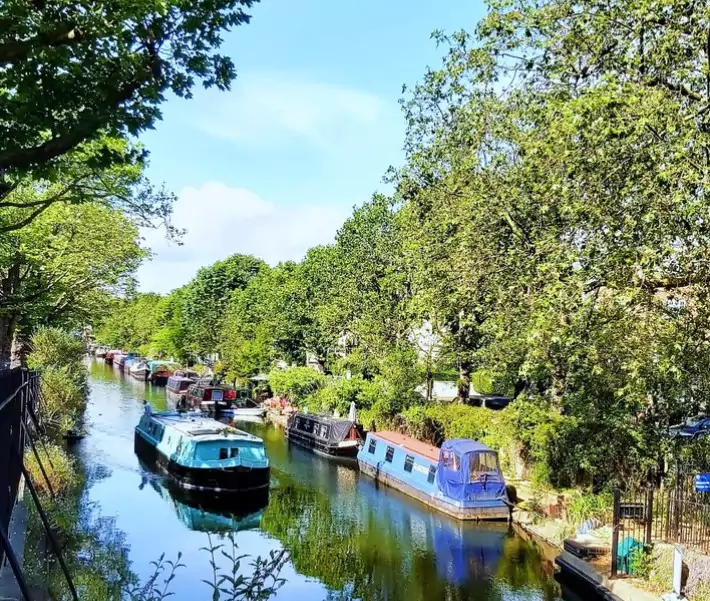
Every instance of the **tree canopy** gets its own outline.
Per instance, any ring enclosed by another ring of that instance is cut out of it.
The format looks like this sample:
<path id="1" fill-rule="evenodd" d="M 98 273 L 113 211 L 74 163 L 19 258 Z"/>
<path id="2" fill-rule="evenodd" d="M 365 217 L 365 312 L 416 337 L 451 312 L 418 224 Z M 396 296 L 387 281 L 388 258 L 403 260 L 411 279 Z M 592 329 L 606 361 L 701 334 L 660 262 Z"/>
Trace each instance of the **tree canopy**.
<path id="1" fill-rule="evenodd" d="M 20 0 L 8 0 L 0 5 L 0 128 L 3 133 L 0 143 L 0 170 L 5 186 L 10 186 L 29 169 L 43 176 L 56 159 L 86 141 L 97 138 L 102 132 L 114 135 L 136 134 L 152 126 L 160 116 L 159 107 L 168 93 L 189 98 L 196 83 L 226 89 L 236 74 L 231 59 L 218 53 L 224 32 L 249 21 L 247 11 L 257 0 L 148 0 L 140 2 L 82 0 L 68 3 L 62 0 L 47 0 L 39 3 Z M 108 151 L 101 156 L 108 163 L 112 159 Z"/>
<path id="2" fill-rule="evenodd" d="M 229 373 L 244 378 L 281 360 L 303 364 L 310 354 L 329 375 L 354 377 L 352 383 L 333 382 L 309 396 L 310 405 L 341 408 L 350 397 L 375 408 L 374 396 L 390 399 L 377 405 L 377 419 L 393 420 L 415 385 L 440 373 L 458 373 L 460 399 L 466 398 L 471 380 L 516 398 L 506 417 L 506 431 L 538 474 L 552 483 L 601 485 L 646 476 L 664 454 L 668 425 L 708 407 L 710 308 L 710 207 L 706 195 L 710 173 L 710 48 L 707 44 L 708 5 L 698 2 L 598 1 L 494 2 L 475 31 L 433 35 L 444 50 L 443 63 L 405 93 L 402 104 L 407 126 L 404 164 L 389 174 L 395 190 L 391 197 L 376 196 L 353 211 L 331 244 L 309 250 L 301 263 L 259 268 L 255 276 L 236 285 L 213 284 L 209 270 L 186 287 L 182 312 L 191 350 L 204 354 L 218 349 Z M 438 413 L 412 410 L 411 415 L 447 423 Z M 451 411 L 462 422 L 443 429 L 460 433 L 466 430 L 462 412 Z"/>

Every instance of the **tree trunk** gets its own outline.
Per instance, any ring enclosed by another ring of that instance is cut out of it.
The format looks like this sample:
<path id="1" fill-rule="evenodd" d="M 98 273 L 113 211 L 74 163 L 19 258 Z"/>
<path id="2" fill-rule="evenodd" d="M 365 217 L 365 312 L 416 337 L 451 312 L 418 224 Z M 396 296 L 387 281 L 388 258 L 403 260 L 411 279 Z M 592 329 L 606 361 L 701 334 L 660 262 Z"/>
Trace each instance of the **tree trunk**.
<path id="1" fill-rule="evenodd" d="M 11 348 L 13 336 L 14 323 L 12 318 L 4 316 L 0 318 L 0 369 L 8 369 L 11 365 Z"/>
<path id="2" fill-rule="evenodd" d="M 459 367 L 458 396 L 458 402 L 463 403 L 467 402 L 470 394 L 471 376 L 472 366 L 470 361 L 461 359 Z"/>
<path id="3" fill-rule="evenodd" d="M 27 329 L 21 326 L 16 327 L 12 338 L 11 353 L 11 367 L 27 367 L 27 359 L 30 349 L 30 340 Z"/>

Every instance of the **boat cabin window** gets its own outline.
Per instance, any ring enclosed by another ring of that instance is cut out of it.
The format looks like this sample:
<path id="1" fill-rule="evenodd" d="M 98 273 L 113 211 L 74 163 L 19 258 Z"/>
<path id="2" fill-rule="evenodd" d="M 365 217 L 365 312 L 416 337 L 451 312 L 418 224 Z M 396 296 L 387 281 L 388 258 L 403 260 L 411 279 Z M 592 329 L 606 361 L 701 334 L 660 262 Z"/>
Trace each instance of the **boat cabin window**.
<path id="1" fill-rule="evenodd" d="M 392 462 L 394 453 L 394 447 L 390 446 L 388 446 L 386 451 L 385 460 L 387 462 Z"/>
<path id="2" fill-rule="evenodd" d="M 323 438 L 328 438 L 328 429 L 329 431 L 328 425 L 324 424 L 320 424 L 320 430 L 319 435 Z"/>
<path id="3" fill-rule="evenodd" d="M 239 448 L 235 447 L 231 447 L 227 448 L 219 448 L 219 459 L 222 460 L 230 458 L 234 458 L 238 456 Z"/>
<path id="4" fill-rule="evenodd" d="M 434 482 L 436 473 L 436 467 L 432 465 L 430 467 L 427 480 L 429 481 L 427 482 L 431 484 Z"/>
<path id="5" fill-rule="evenodd" d="M 368 451 L 370 454 L 374 454 L 376 449 L 376 440 L 372 438 L 371 438 L 369 443 L 368 450 Z"/>
<path id="6" fill-rule="evenodd" d="M 469 459 L 469 481 L 472 482 L 478 481 L 482 476 L 498 474 L 499 469 L 497 455 L 493 452 L 477 452 L 479 453 L 472 454 Z"/>
<path id="7" fill-rule="evenodd" d="M 407 472 L 412 472 L 414 460 L 414 457 L 410 455 L 406 455 L 404 463 L 404 471 Z"/>
<path id="8" fill-rule="evenodd" d="M 459 471 L 460 467 L 460 459 L 459 455 L 452 451 L 442 451 L 442 462 L 444 467 L 451 470 L 455 471 Z"/>

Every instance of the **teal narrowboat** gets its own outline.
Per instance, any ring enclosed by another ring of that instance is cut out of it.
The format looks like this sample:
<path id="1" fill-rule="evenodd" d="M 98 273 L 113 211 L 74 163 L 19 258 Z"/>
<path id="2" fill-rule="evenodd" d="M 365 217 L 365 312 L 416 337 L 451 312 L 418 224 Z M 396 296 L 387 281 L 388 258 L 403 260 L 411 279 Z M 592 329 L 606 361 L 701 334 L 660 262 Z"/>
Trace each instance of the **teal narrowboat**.
<path id="1" fill-rule="evenodd" d="M 489 520 L 510 519 L 512 507 L 507 494 L 506 484 L 499 465 L 497 453 L 478 441 L 458 439 L 445 441 L 440 449 L 395 432 L 370 432 L 358 454 L 358 463 L 361 471 L 381 482 L 399 490 L 442 512 L 462 520 Z"/>
<path id="2" fill-rule="evenodd" d="M 202 415 L 192 413 L 166 412 L 152 413 L 148 404 L 146 410 L 135 429 L 135 451 L 145 461 L 154 462 L 174 479 L 181 487 L 192 490 L 226 493 L 241 491 L 252 491 L 268 488 L 270 476 L 269 463 L 262 439 Z"/>

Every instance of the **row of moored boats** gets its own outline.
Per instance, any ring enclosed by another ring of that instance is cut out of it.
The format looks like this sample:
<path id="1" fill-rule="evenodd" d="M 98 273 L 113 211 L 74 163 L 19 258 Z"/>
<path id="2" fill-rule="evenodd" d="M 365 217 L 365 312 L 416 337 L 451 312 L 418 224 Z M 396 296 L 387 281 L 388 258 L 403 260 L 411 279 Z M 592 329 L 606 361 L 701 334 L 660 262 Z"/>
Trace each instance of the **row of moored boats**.
<path id="1" fill-rule="evenodd" d="M 183 367 L 177 362 L 166 360 L 152 360 L 119 350 L 104 350 L 99 348 L 94 353 L 97 358 L 102 359 L 108 364 L 137 380 L 165 386 L 169 397 L 179 410 L 200 410 L 206 413 L 217 413 L 223 416 L 242 417 L 264 417 L 266 408 L 252 400 L 249 391 L 218 382 L 213 376 L 203 376 L 191 369 Z"/>
<path id="2" fill-rule="evenodd" d="M 289 441 L 314 452 L 331 458 L 356 460 L 360 471 L 378 481 L 401 491 L 436 509 L 461 520 L 496 520 L 509 519 L 512 513 L 512 502 L 501 470 L 496 452 L 479 442 L 471 440 L 447 440 L 440 449 L 396 432 L 365 432 L 355 420 L 296 413 L 289 419 L 285 434 Z M 135 432 L 135 450 L 154 461 L 174 478 L 180 486 L 191 490 L 208 491 L 213 494 L 268 492 L 270 478 L 268 457 L 262 439 L 195 411 L 172 411 L 153 413 L 148 409 L 141 418 Z"/>
<path id="3" fill-rule="evenodd" d="M 169 361 L 149 360 L 116 350 L 104 352 L 104 360 L 137 379 L 163 384 L 178 410 L 153 412 L 148 404 L 135 429 L 135 449 L 143 458 L 156 464 L 173 478 L 184 489 L 218 495 L 256 493 L 268 493 L 270 478 L 269 460 L 261 438 L 212 418 L 222 416 L 238 418 L 264 417 L 265 409 L 250 398 L 249 391 L 223 385 Z M 285 432 L 288 441 L 320 455 L 335 459 L 356 462 L 361 472 L 384 484 L 404 492 L 429 506 L 461 520 L 510 519 L 515 494 L 507 486 L 501 470 L 497 453 L 480 442 L 465 439 L 447 440 L 439 448 L 394 431 L 366 432 L 356 419 L 354 404 L 346 419 L 298 412 L 289 417 Z"/>

